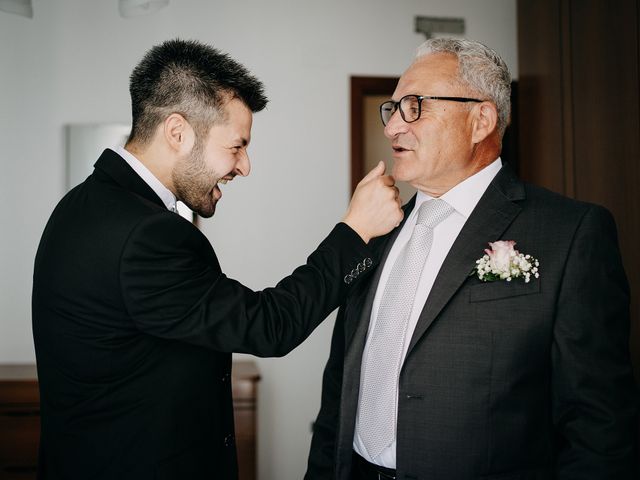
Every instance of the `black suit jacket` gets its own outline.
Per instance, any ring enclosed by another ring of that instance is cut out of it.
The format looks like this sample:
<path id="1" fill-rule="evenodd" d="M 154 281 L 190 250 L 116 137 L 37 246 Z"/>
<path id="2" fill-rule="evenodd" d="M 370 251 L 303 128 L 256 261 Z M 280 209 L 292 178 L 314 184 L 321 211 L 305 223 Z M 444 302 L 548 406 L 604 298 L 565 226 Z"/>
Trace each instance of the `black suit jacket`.
<path id="1" fill-rule="evenodd" d="M 237 475 L 230 377 L 232 352 L 245 352 L 260 356 L 282 356 L 300 344 L 358 282 L 344 283 L 345 274 L 365 271 L 371 267 L 370 250 L 346 224 L 338 224 L 304 265 L 274 287 L 257 293 L 224 275 L 209 241 L 190 222 L 167 210 L 155 193 L 115 152 L 107 149 L 96 163 L 94 173 L 59 202 L 46 227 L 36 256 L 33 289 L 33 324 L 42 406 L 42 428 L 39 469 L 40 479 L 235 479 Z"/>
<path id="2" fill-rule="evenodd" d="M 635 479 L 637 402 L 629 355 L 629 292 L 618 249 L 613 217 L 602 207 L 574 201 L 521 182 L 504 166 L 482 197 L 454 243 L 439 272 L 413 334 L 399 377 L 397 440 L 397 479 L 453 480 L 484 479 Z M 324 373 L 321 411 L 316 420 L 306 480 L 349 479 L 358 400 L 362 355 L 380 269 L 352 291 L 339 312 L 333 335 L 330 357 Z M 527 284 L 520 280 L 484 283 L 470 273 L 489 243 L 499 239 L 517 241 L 516 248 L 539 259 L 541 276 Z M 374 244 L 383 262 L 399 229 Z"/>

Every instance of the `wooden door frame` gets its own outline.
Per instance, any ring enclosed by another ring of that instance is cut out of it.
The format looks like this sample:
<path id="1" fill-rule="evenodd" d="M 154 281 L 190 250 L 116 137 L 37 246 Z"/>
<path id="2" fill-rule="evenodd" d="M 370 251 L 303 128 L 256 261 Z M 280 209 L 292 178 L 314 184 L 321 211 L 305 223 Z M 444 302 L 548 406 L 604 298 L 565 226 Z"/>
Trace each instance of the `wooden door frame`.
<path id="1" fill-rule="evenodd" d="M 399 77 L 374 77 L 350 76 L 351 107 L 351 193 L 353 193 L 358 183 L 364 177 L 364 161 L 365 141 L 363 128 L 364 106 L 364 100 L 366 96 L 375 95 L 388 95 L 390 99 L 396 87 Z"/>

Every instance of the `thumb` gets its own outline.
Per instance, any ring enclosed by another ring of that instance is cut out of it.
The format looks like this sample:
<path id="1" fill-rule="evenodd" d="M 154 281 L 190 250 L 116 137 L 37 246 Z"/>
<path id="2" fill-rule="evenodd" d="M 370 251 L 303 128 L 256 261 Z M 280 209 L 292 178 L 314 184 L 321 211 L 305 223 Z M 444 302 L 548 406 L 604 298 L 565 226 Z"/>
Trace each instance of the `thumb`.
<path id="1" fill-rule="evenodd" d="M 366 182 L 373 179 L 374 178 L 383 175 L 386 169 L 385 164 L 382 160 L 363 178 L 362 182 Z"/>

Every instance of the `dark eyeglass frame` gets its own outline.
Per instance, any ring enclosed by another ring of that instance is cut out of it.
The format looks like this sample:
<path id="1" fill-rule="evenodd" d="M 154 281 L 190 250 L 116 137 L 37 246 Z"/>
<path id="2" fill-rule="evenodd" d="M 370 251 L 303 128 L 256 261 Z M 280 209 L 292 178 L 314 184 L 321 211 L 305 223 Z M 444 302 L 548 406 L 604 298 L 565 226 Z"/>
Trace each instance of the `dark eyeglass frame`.
<path id="1" fill-rule="evenodd" d="M 379 108 L 381 119 L 384 126 L 386 125 L 396 111 L 400 111 L 401 118 L 407 123 L 412 123 L 420 119 L 421 115 L 421 109 L 422 101 L 426 99 L 429 100 L 439 100 L 459 102 L 463 103 L 472 102 L 481 103 L 485 100 L 463 97 L 436 96 L 425 96 L 414 94 L 410 94 L 402 97 L 399 101 L 395 102 L 391 100 L 382 103 Z M 409 97 L 415 97 L 418 102 L 418 113 L 416 118 L 412 120 L 408 120 L 405 118 L 405 114 L 400 105 L 402 101 Z M 382 109 L 389 105 L 392 106 L 392 111 L 388 118 L 387 122 L 385 122 L 385 116 Z"/>

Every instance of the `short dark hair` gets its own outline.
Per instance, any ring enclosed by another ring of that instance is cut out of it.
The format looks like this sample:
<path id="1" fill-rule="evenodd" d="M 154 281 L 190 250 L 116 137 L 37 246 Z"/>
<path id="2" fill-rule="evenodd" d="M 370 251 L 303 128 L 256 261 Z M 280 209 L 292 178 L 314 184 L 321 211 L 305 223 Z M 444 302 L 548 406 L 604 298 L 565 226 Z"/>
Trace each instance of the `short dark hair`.
<path id="1" fill-rule="evenodd" d="M 258 112 L 265 108 L 268 101 L 264 93 L 263 84 L 242 65 L 229 56 L 208 45 L 192 40 L 173 39 L 151 48 L 134 69 L 130 77 L 130 92 L 132 104 L 132 130 L 127 143 L 134 141 L 143 145 L 149 142 L 157 126 L 168 116 L 173 113 L 181 113 L 193 127 L 197 135 L 206 134 L 211 125 L 225 113 L 220 109 L 229 98 L 237 98 L 244 102 L 252 112 Z"/>

